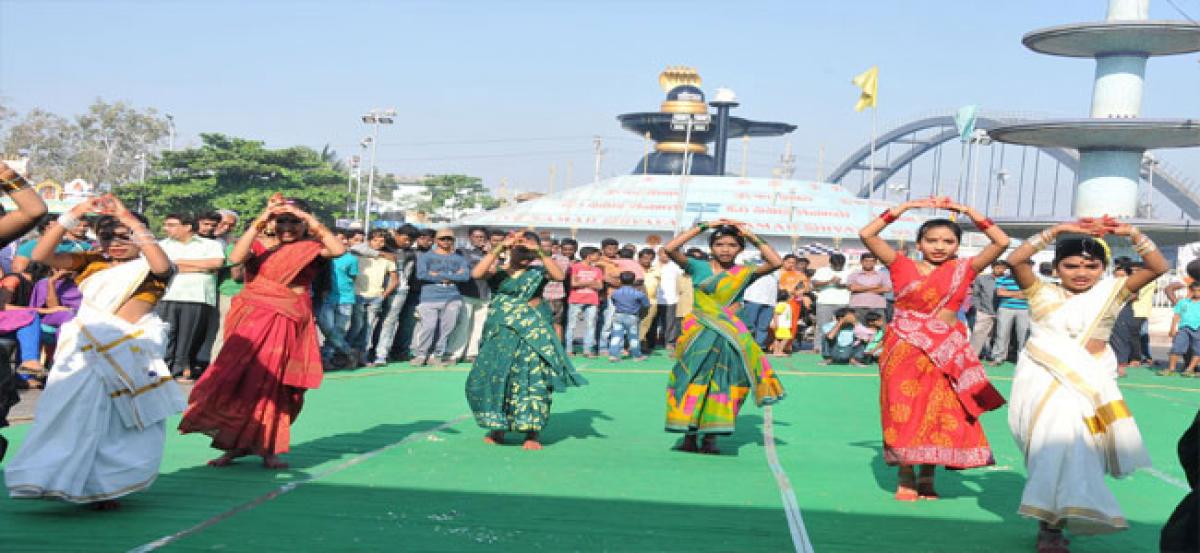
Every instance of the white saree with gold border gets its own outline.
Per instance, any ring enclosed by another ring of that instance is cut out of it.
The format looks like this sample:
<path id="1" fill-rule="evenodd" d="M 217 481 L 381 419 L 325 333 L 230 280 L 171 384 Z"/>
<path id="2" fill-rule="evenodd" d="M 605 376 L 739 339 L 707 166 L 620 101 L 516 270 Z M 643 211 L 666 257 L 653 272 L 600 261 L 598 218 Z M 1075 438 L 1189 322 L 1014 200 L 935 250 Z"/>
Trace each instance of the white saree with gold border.
<path id="1" fill-rule="evenodd" d="M 54 364 L 38 402 L 32 427 L 19 451 L 5 469 L 5 482 L 13 498 L 56 498 L 79 504 L 116 498 L 148 487 L 157 476 L 165 440 L 165 420 L 185 408 L 185 400 L 162 359 L 167 326 L 152 312 L 133 324 L 114 315 L 149 274 L 149 266 L 143 258 L 95 273 L 79 285 L 84 300 L 77 317 L 60 329 Z"/>
<path id="2" fill-rule="evenodd" d="M 1056 284 L 1039 284 L 1025 291 L 1030 303 L 1032 333 L 1020 355 L 1010 398 L 1009 423 L 1011 432 L 1025 456 L 1028 476 L 1018 513 L 1056 525 L 1064 523 L 1075 534 L 1111 533 L 1129 527 L 1105 479 L 1106 473 L 1119 478 L 1151 464 L 1137 426 L 1117 385 L 1117 360 L 1108 345 L 1096 356 L 1085 349 L 1089 339 L 1108 340 L 1115 317 L 1129 296 L 1123 279 L 1103 279 L 1086 293 L 1072 294 Z"/>

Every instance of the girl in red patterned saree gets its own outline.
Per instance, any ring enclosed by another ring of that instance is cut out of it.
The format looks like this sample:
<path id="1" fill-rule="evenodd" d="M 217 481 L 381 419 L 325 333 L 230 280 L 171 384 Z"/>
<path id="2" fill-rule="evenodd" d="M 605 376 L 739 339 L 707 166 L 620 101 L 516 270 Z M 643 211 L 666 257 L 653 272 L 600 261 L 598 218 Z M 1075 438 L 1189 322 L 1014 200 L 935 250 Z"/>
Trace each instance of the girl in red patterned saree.
<path id="1" fill-rule="evenodd" d="M 319 261 L 344 254 L 345 246 L 311 214 L 301 200 L 284 200 L 278 193 L 230 252 L 229 263 L 246 263 L 247 283 L 242 293 L 234 297 L 226 322 L 225 343 L 217 358 L 194 386 L 180 428 L 181 433 L 199 432 L 212 436 L 212 447 L 226 451 L 224 455 L 208 463 L 213 466 L 226 466 L 239 457 L 251 454 L 262 456 L 266 468 L 287 468 L 277 454 L 288 452 L 291 425 L 301 409 L 304 391 L 320 385 L 323 373 L 312 308 L 312 283 L 323 265 Z M 270 222 L 274 224 L 278 243 L 268 247 L 260 241 L 259 234 Z"/>
<path id="2" fill-rule="evenodd" d="M 899 466 L 899 482 L 895 496 L 897 500 L 937 499 L 934 482 L 935 466 L 960 469 L 989 465 L 995 462 L 978 416 L 1001 406 L 1005 402 L 988 380 L 983 368 L 969 346 L 965 326 L 956 316 L 978 271 L 988 266 L 1008 248 L 1008 235 L 973 209 L 953 202 L 948 198 L 933 198 L 908 202 L 887 210 L 859 232 L 863 243 L 888 267 L 896 297 L 893 319 L 888 326 L 879 363 L 881 378 L 881 411 L 885 462 Z M 945 209 L 968 216 L 991 241 L 977 256 L 964 259 L 956 257 L 963 230 L 949 219 L 930 219 L 920 226 L 916 243 L 923 259 L 917 262 L 897 253 L 878 234 L 907 210 L 915 208 Z M 921 465 L 919 478 L 914 472 L 914 465 Z"/>

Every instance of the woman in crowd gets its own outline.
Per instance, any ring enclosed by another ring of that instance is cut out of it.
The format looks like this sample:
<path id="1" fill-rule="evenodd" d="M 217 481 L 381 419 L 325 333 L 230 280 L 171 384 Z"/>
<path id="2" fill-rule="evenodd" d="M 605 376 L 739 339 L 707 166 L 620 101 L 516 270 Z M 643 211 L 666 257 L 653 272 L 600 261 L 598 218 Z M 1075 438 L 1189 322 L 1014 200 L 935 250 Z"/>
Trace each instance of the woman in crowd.
<path id="1" fill-rule="evenodd" d="M 958 204 L 945 197 L 911 201 L 888 209 L 859 232 L 864 245 L 888 267 L 896 295 L 893 320 L 889 324 L 879 362 L 881 374 L 880 398 L 885 462 L 900 466 L 896 500 L 937 499 L 934 483 L 936 466 L 963 469 L 994 464 L 993 456 L 979 419 L 982 413 L 1002 406 L 1004 400 L 987 379 L 984 369 L 970 348 L 965 325 L 957 316 L 977 273 L 991 265 L 1007 248 L 1010 240 L 1002 230 L 972 208 Z M 961 259 L 957 256 L 962 234 L 960 226 L 948 219 L 929 219 L 919 227 L 916 246 L 923 258 L 918 262 L 898 253 L 878 234 L 908 210 L 916 208 L 944 209 L 968 216 L 991 241 L 976 257 Z M 919 477 L 913 472 L 916 465 L 920 465 Z"/>
<path id="2" fill-rule="evenodd" d="M 179 429 L 183 433 L 201 432 L 212 436 L 212 447 L 226 452 L 208 465 L 227 466 L 236 458 L 251 454 L 262 456 L 264 468 L 287 468 L 278 455 L 289 451 L 290 427 L 301 410 L 304 391 L 318 387 L 324 374 L 313 317 L 312 284 L 327 265 L 323 261 L 343 254 L 346 246 L 313 216 L 303 200 L 286 200 L 278 193 L 229 253 L 230 264 L 245 264 L 247 277 L 244 292 L 234 297 L 227 319 L 223 349 L 195 386 Z M 273 226 L 275 237 L 270 243 L 259 239 L 260 232 Z"/>
<path id="3" fill-rule="evenodd" d="M 678 449 L 682 451 L 720 454 L 716 437 L 733 433 L 737 414 L 747 395 L 752 392 L 757 406 L 769 405 L 783 398 L 785 392 L 752 333 L 735 314 L 743 292 L 756 278 L 770 273 L 782 265 L 781 259 L 772 247 L 753 233 L 744 223 L 722 219 L 708 223 L 700 223 L 672 239 L 665 247 L 667 253 L 693 280 L 693 310 L 684 318 L 676 349 L 677 361 L 672 370 L 667 389 L 666 431 L 686 434 Z M 708 240 L 711 256 L 703 260 L 685 255 L 680 249 L 711 228 Z M 755 245 L 765 261 L 760 265 L 737 265 L 734 260 L 745 249 L 746 240 Z"/>
<path id="4" fill-rule="evenodd" d="M 512 233 L 497 247 L 492 248 L 472 270 L 471 279 L 487 279 L 492 292 L 478 356 L 474 362 L 466 383 L 466 396 L 477 423 L 489 432 L 483 441 L 490 444 L 502 444 L 506 431 L 525 433 L 524 449 L 541 450 L 539 435 L 548 421 L 553 393 L 587 383 L 574 370 L 554 329 L 549 308 L 542 299 L 543 287 L 551 280 L 562 281 L 566 274 L 550 257 L 550 253 L 539 248 L 537 239 Z M 508 258 L 507 265 L 498 268 L 498 261 L 503 254 Z M 541 266 L 531 265 L 540 260 Z"/>
<path id="5" fill-rule="evenodd" d="M 45 203 L 23 176 L 4 162 L 0 160 L 0 193 L 8 194 L 18 208 L 14 211 L 6 212 L 0 207 L 0 248 L 5 246 L 23 235 L 35 226 L 38 220 L 46 214 L 47 210 Z M 7 426 L 7 416 L 9 409 L 19 401 L 17 375 L 9 368 L 0 367 L 0 428 Z M 0 461 L 4 458 L 8 442 L 4 437 L 0 435 Z"/>
<path id="6" fill-rule="evenodd" d="M 185 402 L 162 359 L 167 327 L 153 311 L 175 269 L 139 215 L 129 212 L 115 197 L 107 196 L 84 201 L 59 218 L 40 238 L 30 259 L 57 269 L 75 272 L 84 301 L 76 317 L 61 328 L 56 358 L 45 389 L 36 405 L 35 422 L 20 451 L 6 468 L 5 480 L 13 498 L 55 498 L 77 503 L 93 503 L 98 510 L 117 508 L 116 498 L 148 487 L 157 476 L 165 440 L 165 419 L 181 411 Z M 96 211 L 102 213 L 95 226 L 99 249 L 83 253 L 54 253 L 65 232 L 75 227 L 86 213 Z"/>
<path id="7" fill-rule="evenodd" d="M 1117 385 L 1118 362 L 1108 341 L 1115 321 L 1126 300 L 1167 270 L 1169 265 L 1152 241 L 1133 227 L 1107 218 L 1055 225 L 1022 244 L 1008 258 L 1017 281 L 1029 302 L 1033 330 L 1019 357 L 1014 377 L 1009 414 L 1009 428 L 1025 456 L 1028 477 L 1018 513 L 1039 520 L 1038 553 L 1066 553 L 1069 546 L 1062 529 L 1078 534 L 1107 533 L 1129 528 L 1104 478 L 1106 473 L 1120 478 L 1151 464 L 1142 437 Z M 1095 238 L 1108 233 L 1128 238 L 1148 269 L 1119 278 L 1103 278 L 1109 257 L 1107 245 Z M 1036 276 L 1027 260 L 1051 242 L 1055 244 L 1054 265 L 1061 282 L 1049 284 Z M 1085 236 L 1059 237 L 1067 233 Z"/>

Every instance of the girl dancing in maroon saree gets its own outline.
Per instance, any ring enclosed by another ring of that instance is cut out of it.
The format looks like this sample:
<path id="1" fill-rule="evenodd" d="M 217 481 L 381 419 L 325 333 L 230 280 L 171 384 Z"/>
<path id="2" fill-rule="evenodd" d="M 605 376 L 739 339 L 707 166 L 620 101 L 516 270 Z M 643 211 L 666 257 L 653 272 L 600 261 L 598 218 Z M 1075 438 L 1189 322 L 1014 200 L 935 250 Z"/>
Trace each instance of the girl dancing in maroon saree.
<path id="1" fill-rule="evenodd" d="M 881 378 L 881 411 L 885 462 L 900 466 L 896 500 L 937 499 L 933 484 L 936 465 L 959 469 L 989 465 L 995 462 L 978 416 L 1003 405 L 1004 400 L 987 379 L 984 369 L 970 348 L 964 324 L 956 316 L 978 271 L 987 267 L 1005 251 L 1009 241 L 1004 232 L 973 209 L 942 198 L 933 198 L 903 203 L 886 211 L 860 231 L 862 242 L 888 266 L 896 296 L 894 317 L 888 326 L 879 363 Z M 894 251 L 878 234 L 911 207 L 945 209 L 967 215 L 991 241 L 975 258 L 958 259 L 956 255 L 963 230 L 949 219 L 929 219 L 918 230 L 917 248 L 924 258 L 918 263 Z M 913 465 L 921 465 L 919 478 L 914 474 Z"/>
<path id="2" fill-rule="evenodd" d="M 266 468 L 287 468 L 277 455 L 289 451 L 290 427 L 301 409 L 304 391 L 320 385 L 323 372 L 312 310 L 311 285 L 322 266 L 319 259 L 340 256 L 345 247 L 311 215 L 303 201 L 273 198 L 269 207 L 241 237 L 229 256 L 231 264 L 246 263 L 247 283 L 242 293 L 234 297 L 226 322 L 225 343 L 217 358 L 193 388 L 180 428 L 181 433 L 199 432 L 212 436 L 212 446 L 227 453 L 208 463 L 213 466 L 226 466 L 238 457 L 253 454 L 261 456 Z M 279 243 L 272 249 L 258 240 L 258 232 L 273 221 Z"/>

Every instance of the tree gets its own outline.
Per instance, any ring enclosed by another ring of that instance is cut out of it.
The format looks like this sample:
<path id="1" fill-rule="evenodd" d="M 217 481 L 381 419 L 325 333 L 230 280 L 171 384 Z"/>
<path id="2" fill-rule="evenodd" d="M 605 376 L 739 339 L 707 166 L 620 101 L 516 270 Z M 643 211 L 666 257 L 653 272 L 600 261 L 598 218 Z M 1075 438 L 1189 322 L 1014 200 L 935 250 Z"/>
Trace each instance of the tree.
<path id="1" fill-rule="evenodd" d="M 75 176 L 69 173 L 77 139 L 77 130 L 72 122 L 58 115 L 34 108 L 23 116 L 9 131 L 3 145 L 3 151 L 8 155 L 27 155 L 29 160 L 29 169 L 35 180 L 50 178 L 62 182 Z"/>
<path id="2" fill-rule="evenodd" d="M 110 103 L 98 98 L 85 113 L 71 120 L 36 108 L 28 112 L 10 128 L 2 143 L 2 150 L 9 155 L 26 153 L 30 160 L 30 169 L 35 180 L 52 178 L 61 182 L 78 177 L 95 184 L 120 185 L 138 178 L 141 164 L 141 156 L 152 156 L 167 135 L 168 121 L 153 109 L 138 110 L 122 102 Z M 4 110 L 0 107 L 0 119 Z"/>
<path id="3" fill-rule="evenodd" d="M 201 134 L 201 147 L 176 151 L 165 151 L 154 166 L 154 176 L 143 186 L 128 186 L 117 189 L 118 194 L 129 206 L 143 204 L 147 216 L 156 221 L 169 212 L 201 212 L 216 209 L 233 209 L 249 219 L 261 212 L 270 196 L 276 192 L 307 201 L 319 217 L 330 219 L 339 214 L 347 202 L 344 177 L 321 158 L 321 154 L 313 149 L 301 146 L 279 149 L 267 149 L 262 142 L 232 137 L 220 134 Z"/>
<path id="4" fill-rule="evenodd" d="M 152 108 L 139 111 L 119 101 L 111 105 L 98 98 L 89 108 L 87 113 L 77 117 L 78 139 L 76 154 L 73 164 L 80 177 L 95 184 L 106 183 L 114 186 L 138 179 L 142 161 L 140 156 L 149 156 L 161 148 L 161 144 L 168 134 L 168 121 Z"/>
<path id="5" fill-rule="evenodd" d="M 433 213 L 444 207 L 450 206 L 460 209 L 471 207 L 478 205 L 484 209 L 491 209 L 497 207 L 499 203 L 483 185 L 481 178 L 458 174 L 438 175 L 426 177 L 423 182 L 428 187 L 430 194 L 430 199 L 419 204 L 419 209 L 426 213 Z"/>

